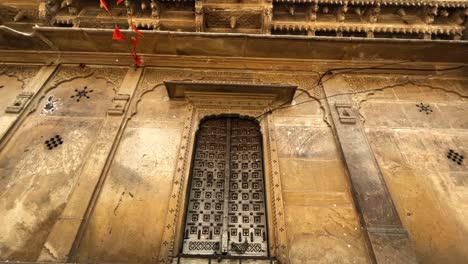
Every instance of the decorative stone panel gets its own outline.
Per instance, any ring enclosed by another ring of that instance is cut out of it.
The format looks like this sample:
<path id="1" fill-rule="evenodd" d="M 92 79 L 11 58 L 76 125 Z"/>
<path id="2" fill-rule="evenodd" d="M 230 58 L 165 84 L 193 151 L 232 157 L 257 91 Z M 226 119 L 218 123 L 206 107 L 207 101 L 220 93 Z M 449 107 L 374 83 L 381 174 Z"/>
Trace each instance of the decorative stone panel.
<path id="1" fill-rule="evenodd" d="M 109 108 L 108 113 L 110 115 L 123 115 L 124 112 L 127 106 L 130 96 L 129 94 L 119 94 L 114 97 L 112 106 Z"/>
<path id="2" fill-rule="evenodd" d="M 16 98 L 12 105 L 8 106 L 5 111 L 7 113 L 16 113 L 14 114 L 20 113 L 23 108 L 24 110 L 24 108 L 33 95 L 33 93 L 31 92 L 21 92 Z"/>
<path id="3" fill-rule="evenodd" d="M 354 124 L 356 123 L 356 116 L 352 104 L 345 102 L 335 102 L 335 107 L 336 109 L 341 123 Z"/>

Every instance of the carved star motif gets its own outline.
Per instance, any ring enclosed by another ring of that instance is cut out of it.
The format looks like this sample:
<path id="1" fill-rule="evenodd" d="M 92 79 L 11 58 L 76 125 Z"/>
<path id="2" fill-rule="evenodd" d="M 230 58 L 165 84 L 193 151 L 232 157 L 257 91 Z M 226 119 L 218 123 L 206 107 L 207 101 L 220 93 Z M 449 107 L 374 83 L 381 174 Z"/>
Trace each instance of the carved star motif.
<path id="1" fill-rule="evenodd" d="M 86 86 L 81 90 L 75 89 L 76 94 L 70 97 L 71 98 L 76 98 L 76 102 L 79 102 L 81 98 L 85 98 L 89 99 L 90 98 L 88 94 L 89 93 L 93 92 L 93 90 L 87 90 L 87 86 Z"/>

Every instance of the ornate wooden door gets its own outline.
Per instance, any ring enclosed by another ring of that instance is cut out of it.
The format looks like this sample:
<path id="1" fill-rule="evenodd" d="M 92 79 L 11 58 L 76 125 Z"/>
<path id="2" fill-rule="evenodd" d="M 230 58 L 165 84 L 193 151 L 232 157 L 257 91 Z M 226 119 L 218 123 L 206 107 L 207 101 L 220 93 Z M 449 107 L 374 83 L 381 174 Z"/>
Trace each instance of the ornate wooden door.
<path id="1" fill-rule="evenodd" d="M 183 254 L 204 255 L 212 255 L 219 254 L 239 256 L 267 256 L 268 254 L 264 183 L 262 148 L 262 140 L 258 125 L 255 121 L 230 117 L 223 117 L 214 119 L 209 119 L 201 123 L 197 136 L 192 167 L 189 199 L 187 208 L 183 248 Z"/>

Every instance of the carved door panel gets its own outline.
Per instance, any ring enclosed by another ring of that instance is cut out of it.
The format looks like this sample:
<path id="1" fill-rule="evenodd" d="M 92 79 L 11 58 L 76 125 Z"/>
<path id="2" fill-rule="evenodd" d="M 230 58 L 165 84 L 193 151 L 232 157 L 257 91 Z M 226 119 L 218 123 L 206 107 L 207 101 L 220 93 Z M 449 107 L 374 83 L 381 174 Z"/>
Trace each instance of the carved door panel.
<path id="1" fill-rule="evenodd" d="M 208 255 L 220 254 L 238 256 L 268 256 L 267 237 L 262 149 L 261 134 L 258 126 L 254 121 L 235 118 L 225 117 L 225 118 L 210 119 L 201 123 L 198 133 L 195 147 L 186 219 L 183 249 L 183 254 Z"/>

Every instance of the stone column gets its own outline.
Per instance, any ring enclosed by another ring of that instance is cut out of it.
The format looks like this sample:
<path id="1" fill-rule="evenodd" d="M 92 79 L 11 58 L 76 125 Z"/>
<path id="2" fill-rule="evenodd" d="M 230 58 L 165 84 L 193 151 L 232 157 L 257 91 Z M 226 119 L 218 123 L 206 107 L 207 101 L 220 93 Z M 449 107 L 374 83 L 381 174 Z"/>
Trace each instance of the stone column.
<path id="1" fill-rule="evenodd" d="M 78 248 L 81 237 L 86 229 L 88 218 L 92 213 L 94 206 L 106 177 L 107 170 L 111 162 L 127 120 L 128 107 L 130 99 L 132 98 L 135 91 L 143 70 L 141 69 L 129 69 L 123 81 L 121 86 L 113 100 L 113 105 L 108 111 L 108 116 L 102 129 L 97 137 L 95 145 L 80 174 L 78 182 L 70 195 L 68 202 L 63 212 L 54 225 L 44 245 L 37 262 L 67 262 L 71 253 L 74 249 Z"/>
<path id="2" fill-rule="evenodd" d="M 374 263 L 382 264 L 407 263 L 418 263 L 407 233 L 401 222 L 383 178 L 368 141 L 351 95 L 352 90 L 343 78 L 336 76 L 323 84 L 332 120 L 347 169 L 352 187 L 353 198 L 357 208 L 361 215 L 361 223 L 368 238 L 369 253 Z M 337 94 L 349 93 L 342 95 Z"/>

